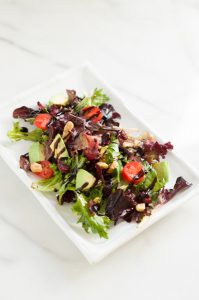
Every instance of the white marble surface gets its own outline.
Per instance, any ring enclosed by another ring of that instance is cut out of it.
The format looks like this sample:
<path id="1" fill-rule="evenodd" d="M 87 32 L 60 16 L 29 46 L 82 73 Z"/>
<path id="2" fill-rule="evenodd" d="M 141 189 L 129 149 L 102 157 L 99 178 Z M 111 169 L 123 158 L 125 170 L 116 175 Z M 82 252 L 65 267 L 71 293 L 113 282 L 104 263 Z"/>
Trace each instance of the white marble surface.
<path id="1" fill-rule="evenodd" d="M 177 149 L 189 163 L 199 170 L 198 154 L 199 150 L 198 122 L 199 100 L 199 1 L 195 0 L 155 0 L 106 0 L 100 1 L 78 0 L 41 1 L 37 0 L 0 0 L 0 102 L 5 102 L 18 93 L 35 85 L 85 60 L 91 61 L 99 71 L 127 100 L 131 99 L 134 108 L 138 115 L 142 117 L 164 137 L 173 141 Z M 198 234 L 199 228 L 199 199 L 192 200 L 97 265 L 89 265 L 71 242 L 66 238 L 19 180 L 11 172 L 0 159 L 0 296 L 0 300 L 47 299 L 117 299 L 163 299 L 198 300 L 199 246 Z"/>

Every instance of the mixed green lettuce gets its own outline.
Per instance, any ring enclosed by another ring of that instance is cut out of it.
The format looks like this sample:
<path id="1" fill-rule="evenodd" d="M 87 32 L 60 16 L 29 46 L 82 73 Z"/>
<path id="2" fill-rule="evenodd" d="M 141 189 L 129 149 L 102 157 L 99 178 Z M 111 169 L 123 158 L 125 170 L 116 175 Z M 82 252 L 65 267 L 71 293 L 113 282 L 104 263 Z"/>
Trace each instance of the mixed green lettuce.
<path id="1" fill-rule="evenodd" d="M 168 151 L 173 149 L 173 145 L 169 142 L 161 144 L 150 135 L 132 137 L 120 127 L 118 120 L 122 117 L 111 104 L 107 103 L 110 99 L 101 89 L 96 88 L 91 94 L 82 98 L 78 97 L 75 90 L 69 90 L 50 99 L 49 103 L 45 105 L 39 102 L 35 108 L 31 108 L 24 106 L 15 109 L 12 116 L 16 119 L 21 119 L 33 125 L 33 130 L 20 126 L 19 121 L 13 123 L 13 127 L 8 133 L 8 137 L 14 141 L 26 140 L 32 142 L 27 153 L 20 156 L 20 168 L 42 178 L 32 184 L 33 188 L 43 192 L 55 192 L 57 200 L 60 205 L 71 203 L 72 210 L 78 217 L 78 221 L 86 232 L 96 233 L 103 238 L 108 238 L 108 231 L 111 226 L 122 220 L 141 222 L 145 216 L 149 216 L 156 205 L 170 200 L 175 194 L 190 185 L 181 177 L 177 178 L 173 189 L 166 189 L 165 185 L 169 180 L 169 171 L 168 164 L 164 159 Z"/>
<path id="2" fill-rule="evenodd" d="M 27 131 L 27 128 L 21 127 L 19 122 L 18 121 L 13 123 L 13 127 L 12 130 L 9 131 L 7 135 L 11 140 L 16 141 L 25 140 L 34 142 L 41 141 L 44 139 L 43 131 L 40 129 L 38 129 L 38 128 L 31 131 Z"/>
<path id="3" fill-rule="evenodd" d="M 92 214 L 89 210 L 88 207 L 88 201 L 86 197 L 86 196 L 81 193 L 76 193 L 77 200 L 76 201 L 74 205 L 73 203 L 72 210 L 78 215 L 79 215 L 78 223 L 81 223 L 86 232 L 90 232 L 97 233 L 99 236 L 107 239 L 108 237 L 108 230 L 110 227 L 110 223 L 111 223 L 110 219 L 106 216 L 100 216 L 96 214 Z"/>
<path id="4" fill-rule="evenodd" d="M 104 94 L 102 89 L 99 89 L 95 88 L 91 96 L 85 97 L 81 101 L 75 108 L 76 113 L 77 112 L 79 112 L 84 108 L 90 106 L 100 106 L 108 101 L 109 101 L 109 97 L 105 94 Z"/>

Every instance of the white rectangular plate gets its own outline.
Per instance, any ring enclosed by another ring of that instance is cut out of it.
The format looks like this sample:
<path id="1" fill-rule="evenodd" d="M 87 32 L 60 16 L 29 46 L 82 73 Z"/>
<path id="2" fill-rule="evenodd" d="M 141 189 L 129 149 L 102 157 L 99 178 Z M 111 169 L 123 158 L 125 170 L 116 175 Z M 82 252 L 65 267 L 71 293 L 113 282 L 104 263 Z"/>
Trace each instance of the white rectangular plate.
<path id="1" fill-rule="evenodd" d="M 95 87 L 102 88 L 110 96 L 111 102 L 119 113 L 122 114 L 121 125 L 125 127 L 136 127 L 154 133 L 145 123 L 137 118 L 131 111 L 131 107 L 127 108 L 118 93 L 101 79 L 96 73 L 91 65 L 86 64 L 78 68 L 73 69 L 16 97 L 13 101 L 1 109 L 1 126 L 0 149 L 0 154 L 5 161 L 9 166 L 25 184 L 35 196 L 51 217 L 63 231 L 75 244 L 87 259 L 91 263 L 98 262 L 117 248 L 136 236 L 144 230 L 176 208 L 190 198 L 199 193 L 199 179 L 198 174 L 173 153 L 168 155 L 168 159 L 170 166 L 171 179 L 169 185 L 171 187 L 178 176 L 182 176 L 188 181 L 192 183 L 192 187 L 181 193 L 165 205 L 155 211 L 147 221 L 140 224 L 122 222 L 110 229 L 109 240 L 101 239 L 96 235 L 85 233 L 81 226 L 76 224 L 77 218 L 71 211 L 70 205 L 66 204 L 60 207 L 57 203 L 55 194 L 43 194 L 32 189 L 31 184 L 36 179 L 19 168 L 19 156 L 27 152 L 29 146 L 29 142 L 11 142 L 7 137 L 7 131 L 10 130 L 13 121 L 12 114 L 13 109 L 22 105 L 30 106 L 34 106 L 36 101 L 47 102 L 50 97 L 68 89 L 75 89 L 80 96 L 86 91 L 91 92 Z"/>

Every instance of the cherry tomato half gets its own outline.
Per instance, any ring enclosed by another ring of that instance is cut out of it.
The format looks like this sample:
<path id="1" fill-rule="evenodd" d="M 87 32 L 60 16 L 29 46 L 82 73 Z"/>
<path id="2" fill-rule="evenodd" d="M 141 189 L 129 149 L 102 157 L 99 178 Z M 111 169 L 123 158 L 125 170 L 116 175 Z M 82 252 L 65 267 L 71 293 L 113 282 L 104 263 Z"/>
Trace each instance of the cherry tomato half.
<path id="1" fill-rule="evenodd" d="M 95 123 L 99 122 L 103 117 L 103 115 L 101 111 L 100 112 L 98 115 L 99 116 L 97 116 L 93 118 L 92 117 L 92 122 Z"/>
<path id="2" fill-rule="evenodd" d="M 54 172 L 51 167 L 51 165 L 49 161 L 41 161 L 40 163 L 42 167 L 42 171 L 40 172 L 35 172 L 36 175 L 45 179 L 51 178 L 54 174 Z"/>
<path id="3" fill-rule="evenodd" d="M 86 120 L 90 120 L 94 123 L 96 123 L 100 121 L 103 117 L 103 115 L 99 108 L 95 106 L 89 106 L 85 107 L 82 111 L 83 111 L 83 116 Z"/>
<path id="4" fill-rule="evenodd" d="M 141 175 L 141 177 L 137 179 L 135 178 L 138 174 L 139 177 L 139 173 L 141 173 L 143 169 L 143 167 L 141 163 L 136 161 L 132 161 L 132 162 L 127 163 L 124 167 L 122 171 L 122 176 L 125 181 L 130 182 L 134 182 L 132 183 L 137 184 L 144 180 L 144 175 Z"/>
<path id="5" fill-rule="evenodd" d="M 50 114 L 44 113 L 45 114 L 41 114 L 37 115 L 34 121 L 34 125 L 39 128 L 43 130 L 46 130 L 47 128 L 47 126 L 50 121 L 52 117 Z"/>

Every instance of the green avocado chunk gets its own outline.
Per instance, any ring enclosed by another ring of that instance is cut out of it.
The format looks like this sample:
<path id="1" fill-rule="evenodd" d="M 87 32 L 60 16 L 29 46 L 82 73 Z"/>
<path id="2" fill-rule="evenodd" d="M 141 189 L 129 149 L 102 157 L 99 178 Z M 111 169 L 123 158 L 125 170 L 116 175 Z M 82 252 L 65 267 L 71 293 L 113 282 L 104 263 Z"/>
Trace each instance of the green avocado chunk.
<path id="1" fill-rule="evenodd" d="M 43 145 L 38 142 L 35 142 L 30 146 L 29 151 L 29 157 L 30 163 L 37 162 L 45 160 L 44 147 Z"/>
<path id="2" fill-rule="evenodd" d="M 57 134 L 54 139 L 50 146 L 51 150 L 53 151 L 55 159 L 56 158 L 61 158 L 68 157 L 68 152 L 63 139 L 62 138 L 60 134 Z"/>
<path id="3" fill-rule="evenodd" d="M 165 185 L 169 180 L 169 169 L 168 162 L 164 161 L 162 162 L 158 162 L 153 164 L 153 168 L 154 168 L 157 174 L 157 181 L 153 189 L 154 191 L 158 191 L 165 186 Z"/>
<path id="4" fill-rule="evenodd" d="M 85 188 L 84 186 L 83 191 L 89 190 L 93 185 L 95 182 L 96 178 L 90 173 L 83 169 L 79 169 L 76 176 L 76 189 L 78 189 L 85 185 Z"/>
<path id="5" fill-rule="evenodd" d="M 153 168 L 156 170 L 158 179 L 161 180 L 165 180 L 167 183 L 169 179 L 169 171 L 168 162 L 166 161 L 161 161 L 163 162 L 158 162 L 153 164 Z"/>
<path id="6" fill-rule="evenodd" d="M 69 100 L 67 94 L 65 93 L 62 93 L 58 94 L 54 96 L 49 99 L 49 102 L 56 105 L 60 105 L 64 106 L 68 104 Z"/>

